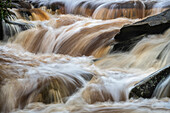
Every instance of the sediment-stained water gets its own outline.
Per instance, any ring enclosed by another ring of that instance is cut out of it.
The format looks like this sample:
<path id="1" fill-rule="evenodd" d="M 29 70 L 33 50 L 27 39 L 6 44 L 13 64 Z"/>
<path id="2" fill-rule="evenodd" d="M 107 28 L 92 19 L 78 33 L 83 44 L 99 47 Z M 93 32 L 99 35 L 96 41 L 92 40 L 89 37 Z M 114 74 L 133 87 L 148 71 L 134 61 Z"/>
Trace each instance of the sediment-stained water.
<path id="1" fill-rule="evenodd" d="M 149 112 L 156 113 L 169 113 L 169 107 L 170 107 L 168 98 L 164 98 L 160 100 L 156 99 L 147 99 L 131 100 L 124 102 L 114 102 L 116 103 L 110 102 L 98 103 L 90 105 L 83 102 L 80 102 L 84 104 L 82 106 L 79 101 L 78 103 L 77 101 L 77 105 L 74 101 L 74 105 L 69 103 L 63 104 L 55 104 L 47 105 L 40 103 L 34 103 L 29 105 L 23 110 L 19 110 L 13 113 L 30 113 L 34 112 L 41 113 L 48 113 L 52 112 L 61 113 L 69 113 L 67 112 L 74 113 L 114 113 L 151 113 Z"/>
<path id="2" fill-rule="evenodd" d="M 90 16 L 91 17 L 95 19 L 104 19 L 102 20 L 113 19 L 119 17 L 124 17 L 136 19 L 134 18 L 143 18 L 147 16 L 159 13 L 167 9 L 168 9 L 170 0 L 49 0 L 27 0 L 33 3 L 35 7 L 37 7 L 46 6 L 48 10 L 49 8 L 54 14 L 54 11 L 59 14 L 71 14 L 82 15 L 88 17 Z"/>
<path id="3" fill-rule="evenodd" d="M 162 58 L 158 60 L 155 56 L 161 53 L 163 49 L 168 43 L 169 32 L 167 31 L 164 35 L 154 36 L 153 34 L 151 39 L 144 39 L 140 42 L 135 47 L 132 51 L 128 53 L 124 53 L 107 56 L 98 61 L 94 62 L 95 57 L 89 57 L 85 56 L 79 57 L 73 57 L 65 55 L 60 54 L 38 53 L 36 54 L 28 52 L 19 45 L 14 43 L 1 44 L 0 48 L 1 64 L 0 69 L 1 67 L 0 75 L 1 73 L 1 94 L 0 98 L 1 106 L 1 111 L 7 112 L 12 110 L 23 109 L 15 112 L 18 112 L 38 112 L 37 110 L 42 110 L 41 112 L 89 112 L 111 112 L 115 111 L 120 112 L 126 112 L 126 109 L 129 112 L 150 112 L 148 111 L 157 112 L 169 112 L 170 109 L 169 106 L 170 101 L 168 97 L 160 100 L 154 99 L 140 99 L 138 100 L 128 99 L 128 95 L 130 90 L 133 86 L 136 83 L 153 72 L 164 66 L 169 65 L 169 52 L 165 53 Z M 144 62 L 138 64 L 141 57 Z M 145 49 L 141 49 L 146 46 L 147 43 L 149 47 Z M 147 58 L 143 57 L 147 53 Z M 128 55 L 131 55 L 130 59 Z M 158 46 L 153 46 L 156 44 Z M 167 47 L 167 52 L 169 49 Z M 124 64 L 125 60 L 127 62 Z M 149 60 L 147 59 L 152 58 Z"/>
<path id="4" fill-rule="evenodd" d="M 128 95 L 129 91 L 133 86 L 137 82 L 148 75 L 156 70 L 155 68 L 151 67 L 145 70 L 138 68 L 129 68 L 125 66 L 121 68 L 114 66 L 110 66 L 110 68 L 102 68 L 99 64 L 94 65 L 93 61 L 94 57 L 72 57 L 64 55 L 46 54 L 35 54 L 27 52 L 17 45 L 13 44 L 8 44 L 6 45 L 1 45 L 1 88 L 1 111 L 13 110 L 16 112 L 83 112 L 132 112 L 136 113 L 145 112 L 169 112 L 169 107 L 170 102 L 169 98 L 159 99 L 144 99 L 134 100 L 132 99 L 128 100 Z M 18 110 L 22 108 L 25 110 Z M 42 103 L 43 101 L 46 105 Z M 91 81 L 91 77 L 93 77 Z"/>
<path id="5" fill-rule="evenodd" d="M 130 91 L 136 83 L 148 76 L 152 73 L 166 66 L 170 65 L 170 28 L 165 33 L 157 35 L 150 35 L 146 36 L 140 41 L 136 45 L 130 52 L 120 52 L 109 54 L 114 44 L 118 42 L 114 41 L 114 37 L 124 25 L 133 23 L 141 19 L 118 18 L 107 20 L 97 20 L 94 18 L 68 14 L 62 15 L 52 15 L 40 9 L 32 9 L 27 19 L 17 10 L 12 9 L 18 19 L 15 19 L 16 22 L 20 21 L 25 22 L 33 26 L 27 30 L 22 32 L 19 30 L 16 35 L 12 37 L 6 42 L 1 42 L 0 47 L 0 112 L 29 113 L 37 112 L 44 113 L 49 113 L 53 112 L 60 113 L 67 113 L 71 112 L 82 113 L 152 113 L 170 113 L 170 99 L 167 97 L 161 98 L 161 94 L 166 94 L 163 89 L 170 86 L 168 84 L 169 79 L 166 80 L 164 84 L 156 89 L 156 97 L 149 99 L 145 99 L 141 98 L 137 99 L 129 98 Z M 109 4 L 112 2 L 107 0 L 107 1 L 99 1 L 95 3 L 100 3 Z M 85 8 L 90 1 L 84 0 L 85 4 L 81 6 Z M 41 0 L 40 4 L 43 3 Z"/>
<path id="6" fill-rule="evenodd" d="M 92 55 L 96 57 L 100 57 L 106 55 L 108 52 L 110 48 L 110 44 L 114 42 L 114 38 L 113 37 L 118 33 L 120 29 L 123 25 L 132 23 L 138 20 L 133 20 L 125 18 L 121 18 L 110 20 L 106 20 L 106 21 L 90 19 L 85 18 L 77 16 L 69 15 L 62 15 L 55 19 L 54 18 L 50 20 L 43 23 L 41 22 L 35 24 L 37 24 L 37 28 L 31 29 L 21 33 L 15 36 L 16 38 L 17 39 L 13 42 L 16 43 L 21 44 L 24 48 L 31 52 L 36 53 L 54 53 L 65 54 L 73 56 L 80 56 L 85 55 L 87 56 Z"/>

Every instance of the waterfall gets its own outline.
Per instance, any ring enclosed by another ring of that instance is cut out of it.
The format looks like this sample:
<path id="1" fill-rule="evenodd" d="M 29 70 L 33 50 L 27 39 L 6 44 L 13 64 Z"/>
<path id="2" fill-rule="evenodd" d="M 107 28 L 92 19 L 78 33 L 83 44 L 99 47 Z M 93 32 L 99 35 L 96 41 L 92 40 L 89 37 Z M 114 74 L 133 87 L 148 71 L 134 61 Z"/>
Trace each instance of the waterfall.
<path id="1" fill-rule="evenodd" d="M 163 11 L 169 7 L 167 1 L 161 0 L 75 0 L 29 0 L 35 8 L 29 9 L 9 9 L 15 14 L 15 18 L 8 18 L 9 22 L 3 22 L 3 28 L 4 40 L 0 42 L 0 112 L 5 113 L 11 112 L 18 113 L 43 112 L 47 113 L 54 112 L 58 112 L 63 113 L 68 112 L 87 113 L 101 113 L 106 112 L 111 113 L 116 112 L 120 113 L 124 112 L 131 113 L 147 112 L 160 113 L 169 113 L 170 108 L 169 87 L 170 76 L 163 80 L 157 85 L 151 98 L 147 99 L 142 98 L 138 99 L 129 98 L 129 94 L 134 85 L 158 70 L 170 65 L 170 31 L 169 27 L 163 34 L 145 34 L 130 51 L 110 53 L 111 49 L 119 42 L 114 38 L 121 30 L 122 26 L 131 25 L 146 17 Z"/>
<path id="2" fill-rule="evenodd" d="M 154 92 L 152 96 L 155 97 L 160 98 L 169 96 L 169 95 L 170 90 L 169 92 L 170 87 L 169 89 L 170 85 L 169 83 L 170 81 L 170 75 L 166 80 L 161 82 L 157 87 Z"/>
<path id="3" fill-rule="evenodd" d="M 162 68 L 167 65 L 169 65 L 170 55 L 169 51 L 170 49 L 170 44 L 169 39 L 170 37 L 169 30 L 163 35 L 151 35 L 147 37 L 146 37 L 137 44 L 130 52 L 126 53 L 119 53 L 111 55 L 109 55 L 98 61 L 95 63 L 98 65 L 102 68 L 120 67 L 121 68 L 134 68 L 147 69 L 153 67 L 157 69 Z"/>
<path id="4" fill-rule="evenodd" d="M 110 48 L 109 43 L 113 42 L 113 38 L 115 35 L 124 24 L 129 24 L 133 22 L 134 20 L 127 19 L 121 18 L 113 20 L 108 20 L 106 21 L 89 19 L 77 16 L 69 15 L 60 15 L 62 16 L 58 16 L 55 20 L 53 19 L 43 23 L 43 26 L 40 22 L 37 26 L 42 26 L 37 28 L 28 30 L 24 32 L 22 32 L 14 37 L 16 39 L 14 43 L 20 44 L 26 49 L 31 52 L 36 53 L 53 53 L 66 54 L 74 56 L 80 56 L 85 55 L 87 56 L 92 55 L 96 57 L 100 57 L 105 55 L 108 53 L 109 49 Z"/>
<path id="5" fill-rule="evenodd" d="M 27 0 L 33 3 L 36 7 L 47 6 L 45 7 L 50 8 L 54 11 L 57 11 L 57 13 L 68 14 L 75 14 L 82 15 L 88 17 L 90 16 L 95 19 L 111 19 L 119 17 L 136 18 L 143 18 L 147 16 L 159 13 L 169 8 L 169 0 L 165 1 L 166 0 L 96 0 L 52 0 Z"/>

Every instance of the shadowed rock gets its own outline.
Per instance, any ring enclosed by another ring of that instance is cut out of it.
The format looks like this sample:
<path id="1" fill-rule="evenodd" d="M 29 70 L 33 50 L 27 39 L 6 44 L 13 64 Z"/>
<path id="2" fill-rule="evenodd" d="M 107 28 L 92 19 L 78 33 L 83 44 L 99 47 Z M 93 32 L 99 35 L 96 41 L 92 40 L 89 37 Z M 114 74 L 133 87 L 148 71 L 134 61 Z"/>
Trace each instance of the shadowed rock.
<path id="1" fill-rule="evenodd" d="M 12 8 L 22 8 L 31 9 L 32 7 L 30 3 L 24 0 L 12 0 Z"/>
<path id="2" fill-rule="evenodd" d="M 22 22 L 22 23 L 12 21 L 15 20 L 16 16 L 14 13 L 9 10 L 7 10 L 9 13 L 10 14 L 6 17 L 0 20 L 0 40 L 4 40 L 4 38 L 8 38 L 14 35 L 19 31 L 23 31 L 28 29 L 32 27 L 34 25 L 30 25 L 26 23 Z M 11 8 L 26 9 L 30 9 L 32 8 L 31 4 L 24 0 L 13 0 L 9 1 L 5 0 L 0 1 L 2 2 L 1 4 L 5 2 L 7 4 L 9 4 L 5 7 Z"/>
<path id="3" fill-rule="evenodd" d="M 2 20 L 0 20 L 0 40 L 3 40 L 3 31 Z"/>
<path id="4" fill-rule="evenodd" d="M 114 45 L 113 49 L 111 50 L 111 54 L 112 52 L 121 51 L 127 51 L 133 48 L 137 43 L 139 41 L 145 36 L 153 34 L 161 34 L 165 32 L 169 27 L 170 29 L 170 9 L 167 10 L 157 15 L 149 17 L 141 21 L 135 23 L 131 25 L 125 25 L 115 37 L 115 39 L 118 43 Z"/>
<path id="5" fill-rule="evenodd" d="M 130 93 L 129 98 L 141 98 L 139 97 L 146 98 L 151 98 L 156 88 L 157 86 L 158 88 L 158 85 L 170 77 L 170 65 L 166 67 L 161 69 L 150 75 L 135 85 L 133 89 L 132 89 Z M 165 89 L 168 90 L 170 89 Z"/>
<path id="6" fill-rule="evenodd" d="M 20 22 L 11 21 L 6 19 L 6 20 L 1 21 L 3 22 L 2 27 L 1 33 L 2 31 L 3 33 L 3 34 L 1 38 L 0 39 L 1 40 L 7 41 L 9 38 L 22 31 L 24 31 L 33 27 L 34 27 L 34 25 L 22 22 L 18 23 Z"/>
<path id="7" fill-rule="evenodd" d="M 139 36 L 145 34 L 160 34 L 164 32 L 164 31 L 170 27 L 170 9 L 167 10 L 157 15 L 149 17 L 141 21 L 135 23 L 131 25 L 125 25 L 115 37 L 115 40 L 120 41 L 124 41 L 137 37 L 135 36 Z"/>

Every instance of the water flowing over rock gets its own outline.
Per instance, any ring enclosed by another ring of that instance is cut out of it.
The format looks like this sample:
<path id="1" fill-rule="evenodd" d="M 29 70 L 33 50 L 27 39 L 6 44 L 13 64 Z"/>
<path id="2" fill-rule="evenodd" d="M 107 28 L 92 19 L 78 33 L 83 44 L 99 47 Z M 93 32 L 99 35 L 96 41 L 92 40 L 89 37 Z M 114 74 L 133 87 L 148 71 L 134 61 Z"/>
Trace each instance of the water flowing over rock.
<path id="1" fill-rule="evenodd" d="M 28 53 L 20 48 L 20 47 L 14 49 L 10 49 L 10 45 L 4 48 L 1 44 L 0 46 L 0 87 L 0 111 L 4 112 L 8 112 L 16 108 L 24 108 L 28 103 L 33 102 L 56 103 L 65 103 L 69 96 L 70 96 L 74 93 L 80 88 L 84 86 L 87 81 L 91 80 L 91 79 L 93 75 L 91 72 L 88 72 L 84 69 L 81 66 L 82 63 L 76 61 L 76 59 L 66 56 L 65 58 L 61 55 L 53 55 L 53 59 L 50 55 L 41 55 L 37 57 L 32 54 Z M 75 63 L 75 64 L 70 63 L 71 60 L 75 60 Z M 16 56 L 15 52 L 19 52 L 20 55 Z M 9 51 L 4 51 L 5 48 Z M 88 61 L 88 59 L 84 61 Z M 10 87 L 8 91 L 7 89 Z M 21 54 L 22 57 L 20 57 Z"/>
<path id="2" fill-rule="evenodd" d="M 23 3 L 23 0 L 13 0 L 13 3 L 19 4 L 14 8 L 9 10 L 13 15 L 6 19 L 2 24 L 3 33 L 1 38 L 5 38 L 0 43 L 0 112 L 5 113 L 11 112 L 14 113 L 28 113 L 32 112 L 39 113 L 49 113 L 53 112 L 64 113 L 121 113 L 125 112 L 130 113 L 169 113 L 170 109 L 170 99 L 169 94 L 170 88 L 170 77 L 169 73 L 170 67 L 170 29 L 165 24 L 169 24 L 169 10 L 157 15 L 143 19 L 146 16 L 159 13 L 169 8 L 169 0 L 80 0 L 24 0 L 30 2 Z M 159 33 L 151 31 L 136 29 L 139 32 L 132 32 L 134 36 L 131 40 L 126 33 L 127 41 L 125 38 L 117 39 L 116 34 L 119 35 L 120 30 L 124 25 L 131 26 L 147 26 L 151 27 L 160 26 Z M 110 51 L 114 49 L 112 44 L 121 44 L 122 47 L 133 46 L 129 51 L 124 52 L 120 51 L 109 54 Z M 147 97 L 147 99 L 143 98 L 136 99 L 137 95 L 139 97 Z M 139 84 L 139 90 L 134 86 Z M 129 95 L 133 97 L 129 99 Z"/>
<path id="3" fill-rule="evenodd" d="M 155 97 L 160 99 L 161 98 L 166 97 L 170 97 L 170 83 L 169 85 L 170 81 L 170 76 L 166 78 L 166 80 L 160 82 L 157 86 L 152 95 L 152 97 Z"/>
<path id="4" fill-rule="evenodd" d="M 114 20 L 94 20 L 94 19 L 77 16 L 69 15 L 59 15 L 55 19 L 51 19 L 47 21 L 42 24 L 41 22 L 37 22 L 37 28 L 28 30 L 24 32 L 22 32 L 15 36 L 14 44 L 15 43 L 22 45 L 25 49 L 26 49 L 31 52 L 36 53 L 51 53 L 62 54 L 66 54 L 74 56 L 80 56 L 84 55 L 88 56 L 92 55 L 96 57 L 100 57 L 106 55 L 108 52 L 110 48 L 110 43 L 115 40 L 114 39 L 115 34 L 119 32 L 119 29 L 125 24 L 134 22 L 132 21 L 134 20 L 123 18 L 116 19 Z"/>
<path id="5" fill-rule="evenodd" d="M 32 7 L 30 3 L 25 0 L 11 0 L 12 4 L 12 8 L 18 8 L 16 9 L 21 8 L 31 9 Z"/>
<path id="6" fill-rule="evenodd" d="M 21 32 L 21 31 L 25 31 L 26 30 L 34 27 L 34 25 L 33 24 L 29 24 L 21 21 L 22 22 L 17 21 L 19 22 L 11 21 L 10 17 L 8 20 L 2 20 L 2 28 L 3 28 L 1 32 L 3 32 L 3 37 L 2 35 L 1 40 L 6 41 L 11 37 Z"/>
<path id="7" fill-rule="evenodd" d="M 40 9 L 32 8 L 34 9 L 19 9 L 15 11 L 16 14 L 18 19 L 22 19 L 30 21 L 34 21 L 38 20 L 43 21 L 51 19 L 50 18 L 48 14 L 44 11 Z"/>
<path id="8" fill-rule="evenodd" d="M 34 7 L 38 8 L 36 7 L 46 6 L 47 9 L 52 9 L 52 11 L 57 11 L 57 13 L 66 14 L 73 14 L 82 15 L 88 17 L 90 16 L 91 17 L 95 19 L 112 19 L 120 17 L 135 18 L 143 18 L 147 16 L 159 13 L 169 8 L 170 7 L 169 0 L 168 1 L 158 0 L 157 1 L 155 0 L 147 1 L 149 0 L 117 0 L 113 1 L 109 0 L 67 0 L 53 0 L 49 1 L 45 0 L 29 0 L 34 6 Z"/>
<path id="9" fill-rule="evenodd" d="M 170 9 L 167 10 L 157 15 L 149 17 L 133 24 L 131 25 L 126 25 L 122 28 L 121 28 L 119 33 L 115 36 L 115 40 L 119 42 L 118 43 L 114 45 L 113 50 L 112 48 L 111 52 L 124 51 L 128 51 L 132 49 L 137 43 L 138 42 L 142 39 L 148 35 L 155 34 L 161 34 L 165 32 L 169 27 L 170 29 Z"/>
<path id="10" fill-rule="evenodd" d="M 154 94 L 154 92 L 158 86 L 159 87 L 162 83 L 163 85 L 164 81 L 169 80 L 166 82 L 169 82 L 170 72 L 170 66 L 168 66 L 166 67 L 161 69 L 145 78 L 145 79 L 136 84 L 134 88 L 131 90 L 130 95 L 129 97 L 132 98 L 140 98 L 140 97 L 144 98 L 148 98 L 155 97 L 153 96 L 157 94 Z M 166 92 L 163 96 L 159 96 L 159 98 L 170 96 L 168 91 L 170 91 L 168 84 L 167 85 L 167 86 L 161 87 L 163 88 L 159 90 L 164 90 Z M 167 89 L 165 88 L 167 87 Z M 157 92 L 159 92 L 158 90 Z"/>
<path id="11" fill-rule="evenodd" d="M 48 20 L 50 19 L 49 15 L 42 10 L 40 9 L 12 9 L 14 10 L 10 10 L 10 11 L 12 14 L 8 17 L 7 18 L 2 20 L 0 25 L 1 25 L 0 29 L 1 35 L 3 34 L 0 39 L 1 40 L 7 41 L 9 38 L 23 31 L 27 30 L 31 28 L 35 28 L 35 25 L 32 23 L 24 21 L 26 20 L 31 21 L 35 21 L 39 20 L 41 21 Z M 19 19 L 21 20 L 18 20 Z"/>
<path id="12" fill-rule="evenodd" d="M 11 6 L 10 8 L 14 8 L 12 9 L 7 8 L 10 13 L 10 15 L 5 18 L 1 20 L 0 25 L 0 40 L 7 41 L 8 39 L 16 34 L 17 34 L 22 31 L 24 31 L 31 28 L 36 27 L 31 23 L 24 21 L 27 20 L 33 20 L 31 21 L 39 20 L 43 21 L 44 20 L 48 20 L 50 18 L 45 12 L 40 9 L 32 9 L 32 8 L 31 4 L 26 1 L 22 0 L 13 0 L 10 2 Z M 19 19 L 21 20 L 18 20 Z"/>

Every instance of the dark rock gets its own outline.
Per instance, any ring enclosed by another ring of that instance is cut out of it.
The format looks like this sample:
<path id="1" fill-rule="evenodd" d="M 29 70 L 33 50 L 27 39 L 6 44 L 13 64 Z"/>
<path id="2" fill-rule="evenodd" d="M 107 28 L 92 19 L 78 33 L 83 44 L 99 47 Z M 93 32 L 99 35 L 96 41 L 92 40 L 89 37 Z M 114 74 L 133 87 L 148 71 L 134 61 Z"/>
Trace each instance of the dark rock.
<path id="1" fill-rule="evenodd" d="M 64 3 L 60 2 L 56 2 L 49 4 L 49 9 L 52 9 L 52 11 L 56 11 L 56 10 L 61 14 L 65 14 L 66 13 L 65 8 L 65 7 Z M 48 8 L 48 7 L 47 6 L 47 8 Z"/>
<path id="2" fill-rule="evenodd" d="M 116 52 L 123 52 L 131 50 L 143 37 L 148 35 L 155 34 L 161 34 L 165 32 L 169 27 L 170 29 L 170 9 L 167 10 L 157 15 L 149 17 L 133 24 L 131 25 L 125 25 L 115 37 L 115 40 L 119 43 L 114 44 L 114 46 L 112 50 L 111 49 L 111 53 Z"/>
<path id="3" fill-rule="evenodd" d="M 55 2 L 51 4 L 50 3 L 50 7 L 52 10 L 53 11 L 59 10 L 61 7 L 64 7 L 64 4 L 59 2 Z"/>
<path id="4" fill-rule="evenodd" d="M 126 52 L 131 50 L 144 36 L 145 35 L 141 35 L 141 36 L 136 37 L 130 40 L 125 41 L 114 44 L 114 45 L 113 49 L 109 52 L 111 53 L 122 52 Z"/>
<path id="5" fill-rule="evenodd" d="M 113 3 L 111 4 L 114 5 L 114 9 L 131 9 L 135 8 L 140 9 L 144 9 L 144 4 L 140 1 L 127 1 L 123 2 L 119 2 Z M 111 8 L 110 6 L 109 8 Z"/>
<path id="6" fill-rule="evenodd" d="M 118 41 L 125 41 L 136 37 L 144 34 L 150 35 L 148 34 L 160 34 L 162 33 L 170 27 L 170 9 L 167 10 L 157 15 L 149 17 L 141 21 L 135 23 L 131 25 L 125 25 L 115 37 L 115 40 Z"/>
<path id="7" fill-rule="evenodd" d="M 22 0 L 12 0 L 12 8 L 19 8 L 17 9 L 22 8 L 31 9 L 32 8 L 30 3 L 26 1 Z"/>
<path id="8" fill-rule="evenodd" d="M 32 16 L 31 12 L 27 10 L 19 10 L 19 12 L 21 15 L 21 16 L 25 18 L 25 19 L 30 21 L 30 16 Z"/>
<path id="9" fill-rule="evenodd" d="M 130 93 L 129 98 L 141 98 L 139 97 L 146 98 L 151 98 L 153 94 L 154 90 L 155 90 L 159 83 L 161 83 L 167 79 L 170 75 L 170 65 L 168 66 L 167 66 L 161 69 L 150 75 L 135 85 L 133 89 L 132 89 Z"/>
<path id="10" fill-rule="evenodd" d="M 34 25 L 21 22 L 19 23 L 20 22 L 16 22 L 5 19 L 3 22 L 4 25 L 1 26 L 3 27 L 1 32 L 2 32 L 3 35 L 2 36 L 0 39 L 1 40 L 7 41 L 9 38 L 22 31 L 24 31 L 33 27 L 34 27 Z"/>
<path id="11" fill-rule="evenodd" d="M 154 8 L 152 7 L 158 2 L 154 1 L 151 1 L 143 3 L 145 4 L 145 8 L 146 10 L 150 9 Z"/>
<path id="12" fill-rule="evenodd" d="M 3 40 L 3 31 L 2 20 L 0 20 L 0 40 Z"/>
<path id="13" fill-rule="evenodd" d="M 170 83 L 169 85 L 170 81 L 170 76 L 165 80 L 161 81 L 157 86 L 153 93 L 152 97 L 161 98 L 166 97 L 170 97 Z"/>

